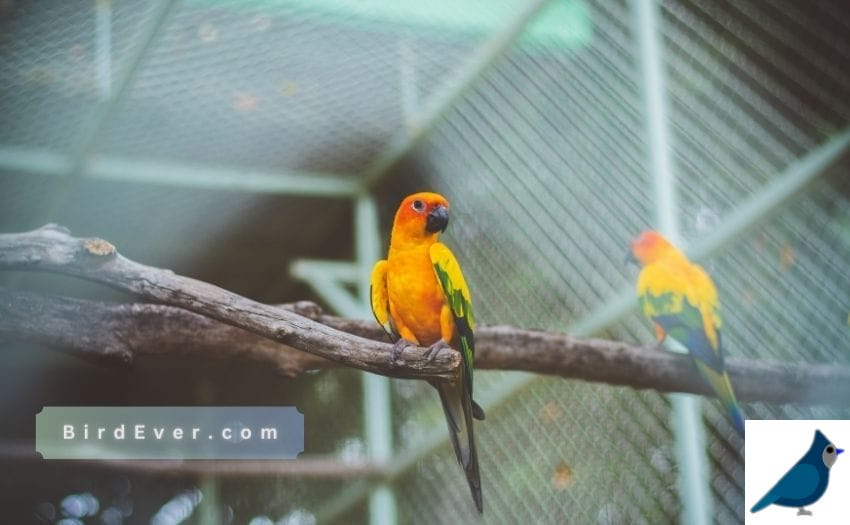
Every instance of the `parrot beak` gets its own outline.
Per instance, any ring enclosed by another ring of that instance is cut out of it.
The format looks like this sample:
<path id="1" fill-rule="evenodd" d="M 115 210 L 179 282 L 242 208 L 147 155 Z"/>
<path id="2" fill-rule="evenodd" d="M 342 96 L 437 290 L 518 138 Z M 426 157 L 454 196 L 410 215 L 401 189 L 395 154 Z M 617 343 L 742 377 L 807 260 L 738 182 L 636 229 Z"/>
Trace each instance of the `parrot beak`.
<path id="1" fill-rule="evenodd" d="M 844 452 L 844 449 L 836 448 L 836 455 L 839 455 Z"/>
<path id="2" fill-rule="evenodd" d="M 443 232 L 448 225 L 449 219 L 448 209 L 441 205 L 437 205 L 428 215 L 425 230 L 429 233 Z"/>

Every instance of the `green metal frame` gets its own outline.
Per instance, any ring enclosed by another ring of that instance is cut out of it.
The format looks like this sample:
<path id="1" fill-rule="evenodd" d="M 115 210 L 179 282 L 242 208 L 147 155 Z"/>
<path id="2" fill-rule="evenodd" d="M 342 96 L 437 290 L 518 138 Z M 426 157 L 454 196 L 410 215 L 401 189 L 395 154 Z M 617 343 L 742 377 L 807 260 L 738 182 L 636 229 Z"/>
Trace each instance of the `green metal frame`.
<path id="1" fill-rule="evenodd" d="M 466 41 L 498 32 L 506 19 L 512 19 L 523 0 L 505 0 L 498 2 L 487 0 L 430 0 L 426 2 L 415 0 L 360 0 L 356 2 L 333 0 L 185 0 L 199 7 L 227 8 L 234 11 L 276 14 L 281 13 L 289 17 L 301 16 L 309 20 L 320 19 L 362 31 L 390 33 L 396 35 L 411 32 L 429 37 L 434 35 L 443 40 Z M 592 27 L 585 0 L 562 0 L 554 3 L 522 33 L 521 43 L 533 48 L 575 48 L 586 44 L 592 36 Z"/>
<path id="2" fill-rule="evenodd" d="M 666 76 L 663 67 L 663 45 L 658 24 L 660 7 L 656 0 L 633 0 L 632 5 L 635 33 L 638 41 L 645 118 L 648 134 L 649 166 L 654 180 L 656 219 L 657 228 L 676 245 L 681 245 L 678 223 L 676 181 L 669 137 L 667 90 Z M 668 395 L 671 403 L 671 418 L 677 467 L 677 484 L 682 512 L 680 518 L 681 523 L 691 525 L 707 525 L 711 522 L 713 513 L 712 506 L 710 468 L 707 448 L 705 427 L 702 423 L 702 404 L 699 396 L 678 393 Z M 687 350 L 680 346 L 665 343 L 665 348 L 674 351 Z"/>
<path id="3" fill-rule="evenodd" d="M 328 173 L 287 171 L 267 171 L 237 167 L 210 166 L 170 161 L 147 161 L 114 156 L 98 156 L 88 162 L 82 177 L 88 179 L 146 183 L 146 184 L 258 193 L 265 193 L 344 198 L 354 196 L 360 188 L 355 177 Z M 66 177 L 72 170 L 71 160 L 67 156 L 47 151 L 8 147 L 0 147 L 0 169 L 30 174 Z"/>
<path id="4" fill-rule="evenodd" d="M 95 71 L 96 83 L 101 96 L 108 97 L 112 90 L 112 71 L 111 67 L 112 59 L 112 26 L 111 21 L 112 13 L 111 0 L 95 0 Z"/>

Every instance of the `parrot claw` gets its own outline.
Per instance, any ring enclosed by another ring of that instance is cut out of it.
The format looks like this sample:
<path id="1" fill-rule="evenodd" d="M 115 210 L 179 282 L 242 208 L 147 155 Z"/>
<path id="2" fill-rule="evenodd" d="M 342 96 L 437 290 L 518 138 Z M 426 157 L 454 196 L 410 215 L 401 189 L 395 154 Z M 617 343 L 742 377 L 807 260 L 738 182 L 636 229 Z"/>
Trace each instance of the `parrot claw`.
<path id="1" fill-rule="evenodd" d="M 404 338 L 400 338 L 393 344 L 393 348 L 391 354 L 391 362 L 393 363 L 397 362 L 401 354 L 405 348 L 412 346 L 417 346 L 416 343 Z"/>
<path id="2" fill-rule="evenodd" d="M 429 362 L 433 361 L 442 349 L 451 348 L 449 344 L 442 339 L 441 339 L 429 346 L 428 349 L 424 355 Z"/>
<path id="3" fill-rule="evenodd" d="M 797 515 L 800 516 L 800 515 L 811 516 L 813 515 L 811 511 L 807 510 L 806 509 L 801 507 L 801 508 L 798 509 L 798 511 Z"/>

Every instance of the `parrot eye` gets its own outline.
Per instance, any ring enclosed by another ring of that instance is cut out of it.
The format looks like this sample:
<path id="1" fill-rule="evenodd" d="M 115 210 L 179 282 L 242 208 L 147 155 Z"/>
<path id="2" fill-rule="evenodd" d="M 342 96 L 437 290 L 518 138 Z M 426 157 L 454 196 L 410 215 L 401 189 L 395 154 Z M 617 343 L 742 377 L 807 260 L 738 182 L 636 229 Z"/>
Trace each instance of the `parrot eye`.
<path id="1" fill-rule="evenodd" d="M 412 208 L 416 211 L 423 211 L 425 207 L 424 201 L 420 200 L 414 200 L 412 204 Z"/>
<path id="2" fill-rule="evenodd" d="M 827 453 L 832 454 L 834 451 L 834 447 L 830 446 L 826 448 Z"/>

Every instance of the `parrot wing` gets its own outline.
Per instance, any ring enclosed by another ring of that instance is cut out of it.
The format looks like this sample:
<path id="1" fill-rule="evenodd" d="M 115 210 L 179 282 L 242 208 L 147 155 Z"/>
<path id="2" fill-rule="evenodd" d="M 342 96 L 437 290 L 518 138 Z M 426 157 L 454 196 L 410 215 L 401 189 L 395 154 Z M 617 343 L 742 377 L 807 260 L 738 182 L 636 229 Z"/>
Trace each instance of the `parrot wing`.
<path id="1" fill-rule="evenodd" d="M 817 468 L 810 464 L 806 463 L 799 463 L 794 466 L 751 508 L 751 512 L 756 512 L 783 498 L 798 500 L 810 496 L 819 483 L 819 474 Z"/>
<path id="2" fill-rule="evenodd" d="M 694 358 L 703 363 L 718 373 L 724 373 L 725 367 L 719 332 L 720 323 L 719 306 L 716 290 L 711 280 L 701 267 L 694 265 L 682 266 L 673 264 L 655 263 L 646 266 L 640 273 L 638 284 L 638 294 L 643 313 L 663 328 L 665 333 L 686 347 Z"/>
<path id="3" fill-rule="evenodd" d="M 394 326 L 390 313 L 386 278 L 387 270 L 387 260 L 379 260 L 373 268 L 370 281 L 370 301 L 373 314 L 393 343 L 399 339 L 399 335 Z"/>
<path id="4" fill-rule="evenodd" d="M 450 249 L 441 243 L 434 243 L 430 249 L 430 255 L 436 275 L 453 315 L 461 348 L 457 349 L 461 352 L 465 374 L 464 375 L 470 395 L 472 394 L 472 385 L 474 354 L 474 323 L 471 296 L 459 264 Z"/>
<path id="5" fill-rule="evenodd" d="M 453 316 L 462 359 L 461 377 L 460 381 L 434 385 L 438 390 L 445 415 L 448 423 L 450 436 L 457 459 L 463 468 L 478 511 L 483 512 L 482 494 L 479 467 L 473 432 L 473 418 L 481 420 L 485 418 L 483 409 L 472 400 L 472 383 L 474 348 L 474 323 L 470 293 L 459 264 L 450 250 L 442 243 L 434 243 L 430 249 L 430 256 L 436 276 Z"/>

